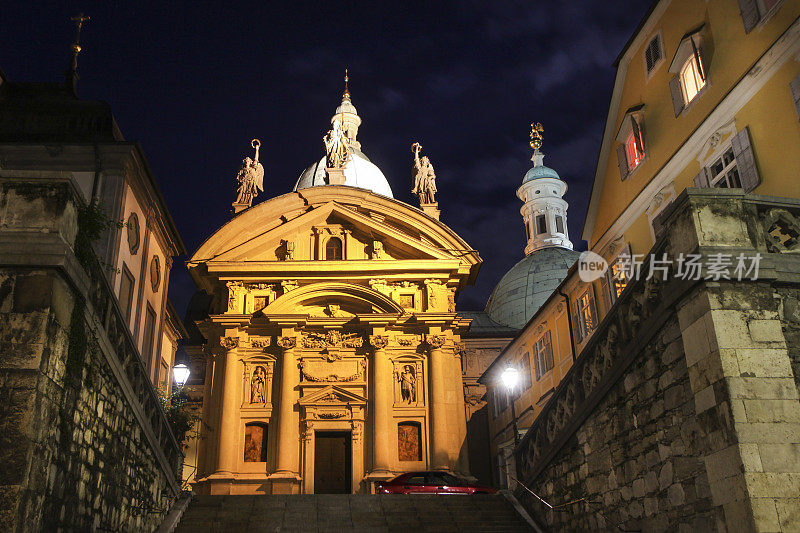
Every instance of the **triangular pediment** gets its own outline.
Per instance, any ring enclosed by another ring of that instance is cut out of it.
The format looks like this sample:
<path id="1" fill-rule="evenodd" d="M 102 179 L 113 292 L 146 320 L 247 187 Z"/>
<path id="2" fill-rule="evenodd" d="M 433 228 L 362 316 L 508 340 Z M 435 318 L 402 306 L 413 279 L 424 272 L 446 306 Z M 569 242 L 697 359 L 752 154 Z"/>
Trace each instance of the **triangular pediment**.
<path id="1" fill-rule="evenodd" d="M 241 232 L 231 232 L 233 238 L 226 243 L 226 248 L 212 258 L 214 262 L 305 260 L 319 260 L 324 251 L 324 239 L 334 236 L 341 239 L 350 239 L 347 245 L 348 260 L 354 260 L 375 258 L 374 243 L 378 242 L 382 247 L 380 259 L 410 260 L 453 259 L 457 256 L 442 250 L 444 244 L 435 242 L 435 237 L 423 235 L 412 226 L 404 227 L 359 212 L 353 208 L 340 204 L 335 201 L 330 201 L 252 237 L 248 235 L 248 228 L 242 228 Z M 242 239 L 236 243 L 237 235 Z M 249 222 L 243 218 L 242 224 Z"/>
<path id="2" fill-rule="evenodd" d="M 366 405 L 366 398 L 337 386 L 333 385 L 329 385 L 307 396 L 302 397 L 299 401 L 300 406 L 315 406 L 338 405 Z"/>

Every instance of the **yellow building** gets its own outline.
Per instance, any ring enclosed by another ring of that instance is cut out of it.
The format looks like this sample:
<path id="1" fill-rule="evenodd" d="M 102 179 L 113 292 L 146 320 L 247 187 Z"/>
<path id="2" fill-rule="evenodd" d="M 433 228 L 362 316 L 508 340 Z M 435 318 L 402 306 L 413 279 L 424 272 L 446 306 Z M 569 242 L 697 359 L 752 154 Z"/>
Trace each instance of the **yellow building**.
<path id="1" fill-rule="evenodd" d="M 763 195 L 800 197 L 800 151 L 796 147 L 800 141 L 800 19 L 800 2 L 773 0 L 660 0 L 654 4 L 615 62 L 617 72 L 582 238 L 610 265 L 606 275 L 589 284 L 581 280 L 576 266 L 480 379 L 487 386 L 490 403 L 490 435 L 510 446 L 512 415 L 500 374 L 509 363 L 522 370 L 523 375 L 543 375 L 543 380 L 530 379 L 531 386 L 517 391 L 514 405 L 521 431 L 529 426 L 624 288 L 633 270 L 628 266 L 645 258 L 660 231 L 659 214 L 687 187 L 737 188 Z M 552 371 L 541 372 L 536 364 L 542 333 L 549 331 L 551 340 L 545 361 L 552 357 Z M 496 479 L 503 479 L 505 471 L 496 467 Z M 496 465 L 503 456 L 493 449 Z"/>
<path id="2" fill-rule="evenodd" d="M 475 280 L 481 260 L 468 244 L 440 221 L 433 201 L 422 206 L 426 212 L 394 199 L 386 178 L 362 153 L 356 137 L 361 120 L 346 93 L 332 120 L 332 131 L 328 154 L 303 172 L 294 191 L 250 207 L 241 192 L 234 206 L 238 213 L 204 243 L 187 264 L 196 283 L 209 296 L 196 299 L 207 304 L 207 316 L 197 321 L 206 343 L 186 350 L 205 357 L 205 375 L 195 489 L 208 494 L 283 493 L 349 493 L 374 491 L 374 483 L 405 471 L 434 468 L 467 473 L 466 415 L 461 374 L 462 334 L 470 322 L 455 313 L 456 293 Z M 347 146 L 340 168 L 331 161 L 342 144 Z"/>

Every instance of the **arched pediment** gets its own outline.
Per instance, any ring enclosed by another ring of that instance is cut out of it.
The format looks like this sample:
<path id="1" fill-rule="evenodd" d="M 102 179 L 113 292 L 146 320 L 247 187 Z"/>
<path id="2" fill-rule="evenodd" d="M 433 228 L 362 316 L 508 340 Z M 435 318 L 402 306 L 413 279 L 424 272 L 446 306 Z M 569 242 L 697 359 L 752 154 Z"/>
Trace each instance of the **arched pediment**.
<path id="1" fill-rule="evenodd" d="M 300 287 L 282 295 L 262 310 L 264 315 L 277 314 L 307 314 L 321 316 L 348 316 L 373 313 L 403 314 L 404 310 L 390 298 L 367 287 L 347 282 L 323 282 Z M 338 306 L 333 308 L 329 306 Z"/>

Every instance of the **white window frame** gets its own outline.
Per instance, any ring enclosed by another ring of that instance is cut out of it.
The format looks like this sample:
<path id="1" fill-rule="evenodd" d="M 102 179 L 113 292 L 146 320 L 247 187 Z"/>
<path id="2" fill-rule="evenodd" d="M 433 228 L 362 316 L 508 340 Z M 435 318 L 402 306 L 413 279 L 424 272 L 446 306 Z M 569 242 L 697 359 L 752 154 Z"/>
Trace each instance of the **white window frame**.
<path id="1" fill-rule="evenodd" d="M 729 142 L 725 149 L 716 157 L 711 159 L 710 163 L 706 165 L 708 176 L 709 186 L 719 188 L 741 188 L 741 180 L 738 173 L 737 162 L 736 158 L 733 152 L 733 147 Z M 712 175 L 712 169 L 719 161 L 722 165 L 722 169 L 714 175 Z M 735 183 L 731 183 L 731 174 L 735 171 Z M 730 162 L 725 163 L 725 158 L 730 153 Z M 727 186 L 721 187 L 719 184 L 724 182 Z"/>
<path id="2" fill-rule="evenodd" d="M 555 362 L 552 344 L 552 336 L 549 330 L 538 339 L 534 345 L 534 363 L 536 378 L 537 382 L 551 370 L 555 367 Z M 548 353 L 549 355 L 549 359 L 553 364 L 548 369 L 546 364 Z"/>
<path id="3" fill-rule="evenodd" d="M 694 55 L 690 55 L 681 67 L 678 74 L 680 81 L 681 89 L 684 101 L 684 109 L 700 95 L 707 84 L 707 77 L 704 81 L 700 74 L 702 66 L 698 64 L 697 59 Z M 686 72 L 691 68 L 693 81 L 696 89 L 694 93 L 690 97 L 686 80 Z"/>
<path id="4" fill-rule="evenodd" d="M 581 342 L 585 342 L 595 330 L 597 326 L 597 315 L 595 298 L 593 292 L 593 286 L 590 284 L 585 290 L 581 292 L 577 299 L 575 300 L 577 324 L 580 330 Z M 586 305 L 581 305 L 585 298 Z"/>
<path id="5" fill-rule="evenodd" d="M 644 153 L 640 154 L 636 146 L 635 132 L 632 131 L 628 136 L 625 142 L 625 150 L 626 160 L 628 167 L 628 173 L 629 175 L 637 168 L 641 165 L 645 157 Z M 641 138 L 640 141 L 643 145 L 643 141 Z"/>

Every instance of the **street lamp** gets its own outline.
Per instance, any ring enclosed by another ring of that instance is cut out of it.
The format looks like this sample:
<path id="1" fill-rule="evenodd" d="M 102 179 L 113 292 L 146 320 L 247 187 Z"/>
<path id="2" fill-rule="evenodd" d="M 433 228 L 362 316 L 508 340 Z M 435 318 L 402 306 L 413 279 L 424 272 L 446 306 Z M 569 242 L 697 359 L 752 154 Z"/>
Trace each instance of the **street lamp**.
<path id="1" fill-rule="evenodd" d="M 513 393 L 519 381 L 519 371 L 509 361 L 508 365 L 501 374 L 501 379 L 506 388 L 512 412 L 512 421 L 514 437 L 514 441 L 515 447 L 519 442 L 519 434 L 517 424 L 517 419 L 515 407 L 515 402 L 513 397 Z"/>
<path id="2" fill-rule="evenodd" d="M 188 379 L 190 374 L 190 370 L 186 360 L 185 353 L 181 348 L 175 358 L 175 363 L 173 367 L 173 376 L 175 383 L 180 390 L 184 386 Z"/>

